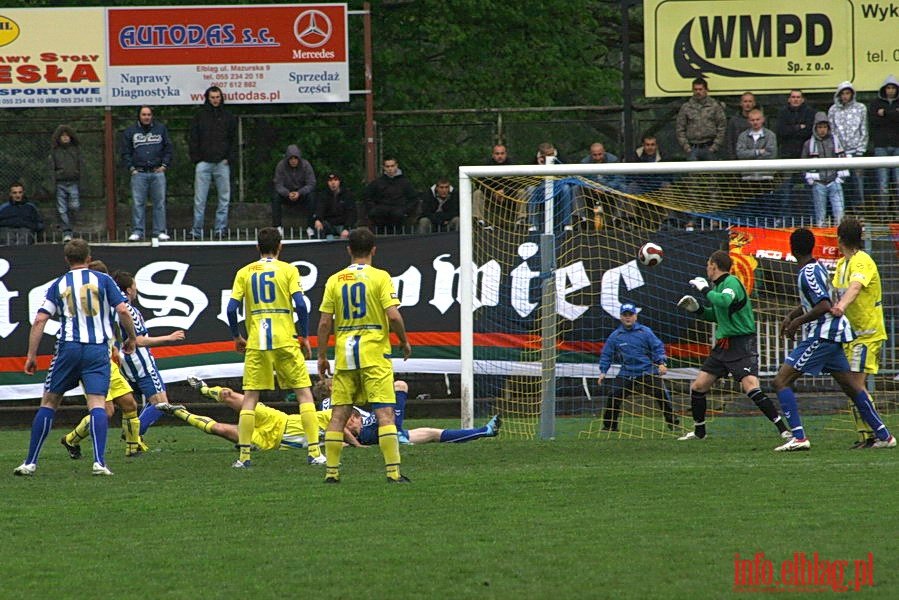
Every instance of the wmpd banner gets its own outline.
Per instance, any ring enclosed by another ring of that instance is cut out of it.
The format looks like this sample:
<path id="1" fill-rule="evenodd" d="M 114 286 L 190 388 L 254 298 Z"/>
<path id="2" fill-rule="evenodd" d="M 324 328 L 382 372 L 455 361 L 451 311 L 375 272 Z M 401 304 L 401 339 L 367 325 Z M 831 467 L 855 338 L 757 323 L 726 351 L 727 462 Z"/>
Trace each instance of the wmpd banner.
<path id="1" fill-rule="evenodd" d="M 153 337 L 179 329 L 186 330 L 185 342 L 152 349 L 166 381 L 183 380 L 190 372 L 206 377 L 240 376 L 243 357 L 235 352 L 224 314 L 235 270 L 259 257 L 254 245 L 163 244 L 158 247 L 126 245 L 92 246 L 93 258 L 102 260 L 112 269 L 125 269 L 136 276 L 139 308 Z M 674 306 L 681 294 L 688 293 L 687 279 L 704 273 L 705 258 L 726 240 L 726 232 L 660 232 L 652 238 L 666 249 L 666 259 L 659 267 L 643 268 L 635 259 L 636 246 L 602 251 L 566 252 L 557 269 L 555 310 L 561 326 L 560 354 L 578 354 L 578 361 L 595 363 L 603 341 L 617 325 L 620 303 L 635 302 L 641 307 L 641 316 L 671 348 L 683 341 L 692 319 Z M 457 233 L 379 239 L 375 264 L 393 275 L 414 355 L 407 364 L 395 358 L 396 372 L 459 373 L 459 263 Z M 26 248 L 8 247 L 0 259 L 0 400 L 40 397 L 43 372 L 32 378 L 22 372 L 31 323 L 48 285 L 65 270 L 61 245 L 39 245 Z M 517 337 L 533 338 L 540 309 L 540 257 L 532 252 L 533 241 L 526 238 L 513 241 L 506 234 L 502 258 L 477 257 L 476 310 L 498 325 L 494 331 L 480 330 L 475 337 L 475 349 L 505 345 Z M 287 243 L 280 258 L 297 266 L 309 302 L 311 333 L 316 331 L 323 288 L 328 276 L 350 263 L 344 242 Z M 51 320 L 39 350 L 39 369 L 47 369 L 58 325 Z"/>
<path id="2" fill-rule="evenodd" d="M 213 84 L 221 88 L 228 103 L 286 103 L 345 102 L 349 100 L 347 13 L 345 4 L 304 4 L 296 5 L 246 5 L 119 8 L 0 9 L 0 107 L 72 105 L 202 104 L 204 90 Z"/>
<path id="3" fill-rule="evenodd" d="M 807 92 L 833 92 L 841 81 L 850 80 L 857 90 L 871 91 L 879 89 L 885 77 L 899 68 L 899 45 L 896 41 L 899 24 L 899 7 L 893 2 L 862 2 L 851 0 L 727 0 L 644 0 L 645 92 L 647 96 L 689 96 L 691 80 L 698 77 L 705 77 L 713 94 L 741 93 L 748 90 L 758 93 L 784 93 L 797 88 Z"/>

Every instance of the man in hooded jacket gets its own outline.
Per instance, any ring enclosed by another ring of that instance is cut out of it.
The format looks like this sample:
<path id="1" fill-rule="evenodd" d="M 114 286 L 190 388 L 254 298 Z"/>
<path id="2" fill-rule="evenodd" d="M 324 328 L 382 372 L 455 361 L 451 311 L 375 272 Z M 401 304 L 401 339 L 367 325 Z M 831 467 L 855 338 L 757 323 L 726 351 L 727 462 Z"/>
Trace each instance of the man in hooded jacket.
<path id="1" fill-rule="evenodd" d="M 308 222 L 312 211 L 312 193 L 315 188 L 316 180 L 313 168 L 308 160 L 302 158 L 299 146 L 292 144 L 287 147 L 284 158 L 280 161 L 276 167 L 273 180 L 274 191 L 272 197 L 272 225 L 280 230 L 282 225 L 283 206 L 292 206 L 300 210 L 307 222 L 300 224 L 311 231 L 311 223 Z"/>
<path id="2" fill-rule="evenodd" d="M 869 104 L 870 131 L 875 156 L 881 157 L 890 156 L 899 156 L 899 82 L 895 76 L 889 75 L 885 79 L 879 90 L 878 98 Z M 899 201 L 899 168 L 877 168 L 878 197 L 881 214 L 899 207 L 891 204 L 890 183 L 892 180 L 893 190 L 892 198 Z"/>

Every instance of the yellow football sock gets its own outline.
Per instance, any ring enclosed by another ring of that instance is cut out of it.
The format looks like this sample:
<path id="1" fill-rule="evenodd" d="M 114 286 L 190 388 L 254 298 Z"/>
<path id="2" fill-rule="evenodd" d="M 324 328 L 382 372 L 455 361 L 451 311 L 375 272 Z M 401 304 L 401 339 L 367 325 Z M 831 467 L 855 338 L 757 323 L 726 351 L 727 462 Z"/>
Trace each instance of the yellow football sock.
<path id="1" fill-rule="evenodd" d="M 90 420 L 90 416 L 88 413 L 81 421 L 71 432 L 66 435 L 66 443 L 70 445 L 79 445 L 82 440 L 86 439 L 89 435 Z"/>
<path id="2" fill-rule="evenodd" d="M 396 479 L 400 477 L 400 462 L 401 462 L 397 432 L 395 425 L 389 425 L 378 427 L 379 441 L 379 447 L 384 457 L 386 468 L 386 473 L 389 478 Z"/>
<path id="3" fill-rule="evenodd" d="M 307 440 L 307 445 L 308 455 L 315 458 L 321 455 L 321 448 L 318 423 L 315 406 L 313 402 L 300 403 L 300 415 L 303 427 Z"/>
<path id="4" fill-rule="evenodd" d="M 250 451 L 252 439 L 252 435 L 255 427 L 255 410 L 240 410 L 238 426 L 238 444 L 240 453 L 239 460 L 244 461 L 250 460 Z"/>
<path id="5" fill-rule="evenodd" d="M 324 443 L 325 447 L 327 463 L 326 464 L 326 478 L 334 478 L 339 479 L 339 469 L 341 453 L 343 448 L 343 443 L 344 435 L 342 431 L 331 431 L 329 430 L 325 432 L 325 439 Z"/>
<path id="6" fill-rule="evenodd" d="M 875 437 L 873 432 L 870 427 L 861 416 L 852 400 L 849 400 L 848 404 L 851 417 L 852 417 L 859 442 L 864 442 Z M 871 401 L 872 406 L 874 406 L 873 398 L 868 393 L 868 396 Z"/>
<path id="7" fill-rule="evenodd" d="M 202 395 L 213 399 L 218 402 L 222 401 L 221 400 L 221 392 L 223 388 L 221 386 L 207 387 L 203 386 L 200 391 Z"/>
<path id="8" fill-rule="evenodd" d="M 126 446 L 126 456 L 131 455 L 140 451 L 140 437 L 139 432 L 140 428 L 140 424 L 137 411 L 131 411 L 123 412 L 122 417 L 122 427 L 125 438 Z"/>
<path id="9" fill-rule="evenodd" d="M 184 421 L 195 428 L 201 429 L 204 433 L 211 434 L 213 433 L 213 429 L 217 422 L 211 418 L 203 416 L 196 415 L 187 411 L 186 409 L 176 409 L 173 414 L 176 417 Z"/>

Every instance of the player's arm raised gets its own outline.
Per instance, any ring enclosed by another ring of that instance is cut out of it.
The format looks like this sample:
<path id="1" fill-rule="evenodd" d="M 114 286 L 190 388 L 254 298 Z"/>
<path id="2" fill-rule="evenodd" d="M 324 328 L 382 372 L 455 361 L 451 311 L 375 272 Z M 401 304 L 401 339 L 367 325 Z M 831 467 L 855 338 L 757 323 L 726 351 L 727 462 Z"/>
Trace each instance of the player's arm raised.
<path id="1" fill-rule="evenodd" d="M 403 319 L 397 307 L 398 306 L 391 306 L 386 309 L 386 313 L 390 326 L 391 331 L 396 334 L 399 339 L 405 361 L 412 355 L 412 348 L 409 342 Z"/>

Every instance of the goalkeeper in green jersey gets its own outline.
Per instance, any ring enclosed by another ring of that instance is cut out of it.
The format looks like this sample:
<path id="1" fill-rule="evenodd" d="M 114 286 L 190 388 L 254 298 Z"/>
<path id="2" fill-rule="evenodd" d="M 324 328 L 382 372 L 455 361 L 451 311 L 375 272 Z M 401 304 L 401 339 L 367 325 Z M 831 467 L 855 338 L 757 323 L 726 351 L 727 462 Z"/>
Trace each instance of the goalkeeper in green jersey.
<path id="1" fill-rule="evenodd" d="M 791 434 L 773 403 L 761 389 L 758 377 L 758 356 L 756 348 L 756 332 L 755 317 L 748 293 L 738 278 L 731 274 L 732 260 L 727 252 L 717 249 L 709 258 L 706 267 L 708 280 L 702 277 L 695 277 L 688 282 L 701 295 L 705 297 L 710 306 L 701 305 L 693 295 L 685 295 L 677 305 L 707 321 L 715 323 L 715 345 L 691 386 L 691 410 L 694 421 L 694 430 L 679 438 L 680 441 L 705 439 L 706 434 L 705 418 L 707 407 L 706 395 L 717 380 L 730 374 L 740 385 L 743 391 L 770 421 L 774 423 L 783 438 L 790 438 Z"/>

